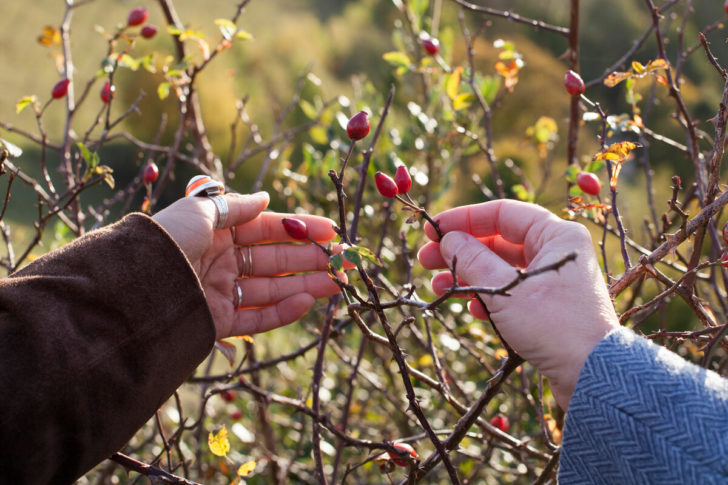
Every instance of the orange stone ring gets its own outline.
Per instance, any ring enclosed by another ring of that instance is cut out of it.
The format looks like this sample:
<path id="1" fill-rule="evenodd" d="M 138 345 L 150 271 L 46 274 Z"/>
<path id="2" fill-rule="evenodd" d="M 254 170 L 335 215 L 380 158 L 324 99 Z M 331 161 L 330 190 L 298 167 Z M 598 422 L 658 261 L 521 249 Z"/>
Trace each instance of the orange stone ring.
<path id="1" fill-rule="evenodd" d="M 228 216 L 229 210 L 227 202 L 223 196 L 225 189 L 223 184 L 206 175 L 197 175 L 188 182 L 185 193 L 185 197 L 199 196 L 208 197 L 212 200 L 216 207 L 217 211 L 217 218 L 214 226 L 216 230 L 224 228 Z"/>

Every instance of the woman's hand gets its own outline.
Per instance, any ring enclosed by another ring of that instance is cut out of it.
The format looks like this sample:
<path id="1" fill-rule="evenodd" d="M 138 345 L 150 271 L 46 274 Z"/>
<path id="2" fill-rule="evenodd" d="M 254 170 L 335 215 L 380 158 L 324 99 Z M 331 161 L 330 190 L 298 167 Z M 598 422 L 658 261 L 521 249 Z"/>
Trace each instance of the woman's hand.
<path id="1" fill-rule="evenodd" d="M 499 287 L 516 278 L 516 268 L 535 269 L 556 262 L 571 252 L 578 251 L 576 261 L 567 263 L 557 271 L 549 271 L 523 281 L 510 291 L 511 296 L 495 296 L 481 295 L 499 332 L 517 352 L 543 372 L 550 380 L 555 397 L 561 408 L 566 409 L 587 356 L 608 331 L 619 325 L 617 318 L 593 250 L 593 245 L 588 231 L 580 224 L 563 220 L 540 206 L 509 200 L 500 200 L 448 210 L 434 217 L 445 235 L 440 243 L 430 242 L 421 249 L 418 256 L 424 267 L 431 269 L 451 267 L 453 259 L 457 255 L 456 273 L 468 286 Z M 431 282 L 437 295 L 446 292 L 452 285 L 451 272 L 436 274 Z M 486 313 L 476 300 L 471 300 L 469 309 L 476 318 L 487 319 Z M 429 223 L 425 230 L 430 240 L 438 239 L 434 229 Z"/>
<path id="2" fill-rule="evenodd" d="M 224 195 L 229 207 L 226 228 L 214 232 L 213 227 L 217 214 L 215 204 L 206 197 L 184 197 L 152 217 L 165 228 L 182 249 L 200 279 L 217 331 L 217 338 L 264 332 L 295 321 L 310 309 L 316 299 L 338 293 L 340 288 L 332 281 L 327 272 L 327 255 L 313 244 L 279 244 L 293 241 L 284 230 L 280 219 L 293 215 L 263 212 L 269 201 L 268 193 L 260 192 L 252 195 L 230 194 Z M 333 221 L 321 217 L 306 215 L 294 215 L 307 224 L 310 238 L 323 244 L 334 238 Z M 243 293 L 239 309 L 233 306 L 236 280 Z M 249 256 L 252 260 L 252 268 L 246 263 Z M 242 278 L 243 273 L 249 273 L 248 278 Z"/>

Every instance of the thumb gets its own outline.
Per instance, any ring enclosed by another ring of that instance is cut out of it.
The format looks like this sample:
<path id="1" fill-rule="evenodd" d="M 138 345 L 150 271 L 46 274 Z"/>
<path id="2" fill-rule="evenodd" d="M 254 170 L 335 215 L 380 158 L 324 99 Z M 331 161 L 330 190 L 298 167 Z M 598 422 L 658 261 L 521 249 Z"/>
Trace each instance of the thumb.
<path id="1" fill-rule="evenodd" d="M 449 267 L 453 268 L 453 261 L 456 261 L 456 275 L 472 286 L 498 286 L 508 283 L 516 276 L 516 269 L 500 257 L 479 240 L 469 234 L 458 231 L 447 232 L 440 242 L 440 252 Z"/>
<path id="2" fill-rule="evenodd" d="M 228 202 L 229 214 L 224 227 L 230 227 L 243 224 L 257 217 L 261 212 L 265 210 L 268 205 L 270 198 L 269 194 L 264 191 L 251 194 L 245 194 L 229 193 L 224 196 Z"/>

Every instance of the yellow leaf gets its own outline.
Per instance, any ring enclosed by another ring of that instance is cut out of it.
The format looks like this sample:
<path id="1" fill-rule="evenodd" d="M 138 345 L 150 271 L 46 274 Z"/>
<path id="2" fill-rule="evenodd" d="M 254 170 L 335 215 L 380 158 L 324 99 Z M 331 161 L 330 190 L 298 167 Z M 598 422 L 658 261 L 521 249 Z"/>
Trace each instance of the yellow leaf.
<path id="1" fill-rule="evenodd" d="M 50 25 L 46 25 L 43 29 L 42 33 L 37 39 L 41 45 L 49 47 L 55 45 L 61 45 L 61 40 L 60 31 L 55 27 Z"/>
<path id="2" fill-rule="evenodd" d="M 257 464 L 258 463 L 255 460 L 245 463 L 239 467 L 237 471 L 237 475 L 241 477 L 246 477 L 254 471 Z"/>
<path id="3" fill-rule="evenodd" d="M 228 433 L 224 424 L 221 429 L 216 433 L 210 432 L 208 436 L 208 445 L 211 452 L 215 455 L 225 457 L 230 450 L 230 444 L 228 438 Z"/>
<path id="4" fill-rule="evenodd" d="M 608 75 L 604 82 L 607 87 L 613 87 L 625 80 L 633 76 L 632 72 L 622 72 L 616 71 Z"/>
<path id="5" fill-rule="evenodd" d="M 669 64 L 665 59 L 659 58 L 649 62 L 645 68 L 647 72 L 653 71 L 659 69 L 669 69 Z"/>
<path id="6" fill-rule="evenodd" d="M 495 353 L 495 357 L 500 360 L 502 360 L 508 358 L 508 352 L 503 348 L 499 348 Z"/>
<path id="7" fill-rule="evenodd" d="M 448 78 L 446 84 L 446 91 L 450 99 L 454 100 L 458 96 L 459 90 L 459 86 L 461 79 L 462 73 L 464 72 L 464 68 L 462 66 L 458 66 Z"/>
<path id="8" fill-rule="evenodd" d="M 625 141 L 623 142 L 618 142 L 611 145 L 605 150 L 597 154 L 593 158 L 594 161 L 599 160 L 604 160 L 621 161 L 625 160 L 632 150 L 633 150 L 642 146 L 633 142 Z"/>
<path id="9" fill-rule="evenodd" d="M 432 356 L 429 354 L 424 354 L 423 356 L 418 359 L 418 366 L 423 367 L 427 367 L 433 364 L 434 361 Z"/>
<path id="10" fill-rule="evenodd" d="M 469 107 L 472 103 L 474 99 L 474 95 L 466 93 L 460 93 L 453 101 L 453 109 L 456 111 Z"/>
<path id="11" fill-rule="evenodd" d="M 20 114 L 27 106 L 33 103 L 37 102 L 37 100 L 36 96 L 26 96 L 22 98 L 16 103 L 16 114 Z"/>
<path id="12" fill-rule="evenodd" d="M 633 61 L 632 64 L 632 68 L 635 73 L 638 74 L 642 73 L 645 69 L 645 66 L 644 66 L 640 63 L 637 61 Z"/>

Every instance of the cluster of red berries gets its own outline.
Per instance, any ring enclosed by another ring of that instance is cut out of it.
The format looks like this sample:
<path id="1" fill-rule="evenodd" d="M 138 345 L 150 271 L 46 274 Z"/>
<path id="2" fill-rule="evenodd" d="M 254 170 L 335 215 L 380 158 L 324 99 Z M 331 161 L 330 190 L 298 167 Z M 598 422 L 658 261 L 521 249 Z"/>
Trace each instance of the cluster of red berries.
<path id="1" fill-rule="evenodd" d="M 388 198 L 393 198 L 399 194 L 404 194 L 408 193 L 412 185 L 412 180 L 407 167 L 402 165 L 397 168 L 394 178 L 393 178 L 380 171 L 376 172 L 375 177 L 375 182 L 378 190 L 381 195 Z"/>
<path id="2" fill-rule="evenodd" d="M 149 13 L 145 7 L 135 7 L 129 13 L 127 19 L 127 26 L 132 27 L 138 26 L 143 24 L 147 21 Z M 50 92 L 53 99 L 60 99 L 67 95 L 70 82 L 66 77 L 55 84 Z M 106 82 L 102 87 L 100 94 L 100 99 L 107 105 L 115 95 L 115 88 L 110 82 Z M 145 25 L 140 32 L 141 36 L 148 40 L 152 38 L 158 33 L 158 28 L 153 25 Z"/>

